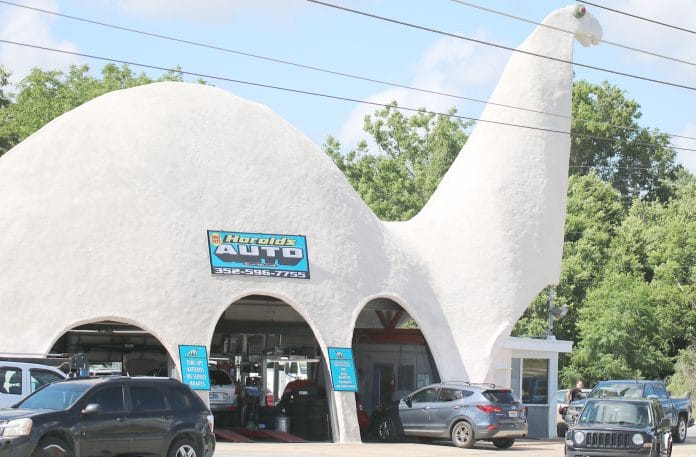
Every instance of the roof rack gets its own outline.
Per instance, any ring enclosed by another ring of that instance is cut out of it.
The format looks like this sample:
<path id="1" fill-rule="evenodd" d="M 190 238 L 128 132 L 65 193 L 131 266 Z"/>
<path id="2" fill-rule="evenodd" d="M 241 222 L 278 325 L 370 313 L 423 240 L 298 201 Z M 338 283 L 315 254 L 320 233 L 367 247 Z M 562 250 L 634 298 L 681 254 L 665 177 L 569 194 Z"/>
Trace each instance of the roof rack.
<path id="1" fill-rule="evenodd" d="M 493 383 L 473 383 L 469 381 L 455 380 L 447 380 L 445 381 L 441 381 L 440 384 L 464 384 L 468 386 L 487 387 L 491 388 L 495 388 L 497 386 Z"/>

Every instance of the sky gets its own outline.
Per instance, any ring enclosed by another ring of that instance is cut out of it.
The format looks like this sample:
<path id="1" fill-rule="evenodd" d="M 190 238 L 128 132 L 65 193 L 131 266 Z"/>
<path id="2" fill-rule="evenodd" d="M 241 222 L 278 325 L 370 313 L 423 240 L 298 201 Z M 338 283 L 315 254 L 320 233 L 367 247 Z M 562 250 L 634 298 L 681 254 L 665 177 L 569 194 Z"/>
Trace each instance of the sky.
<path id="1" fill-rule="evenodd" d="M 0 38 L 118 60 L 166 68 L 180 67 L 188 72 L 381 103 L 396 100 L 400 106 L 445 111 L 455 105 L 460 115 L 479 117 L 483 103 L 419 92 L 251 57 L 243 53 L 404 85 L 487 101 L 509 57 L 510 51 L 371 18 L 300 0 L 10 0 L 15 3 L 100 22 L 224 48 L 234 52 L 226 52 L 100 26 L 0 3 Z M 576 42 L 573 61 L 696 88 L 696 2 L 692 0 L 596 0 L 591 2 L 689 30 L 682 31 L 586 5 L 603 27 L 603 40 L 684 61 L 654 57 L 605 43 L 585 49 Z M 467 5 L 451 0 L 325 0 L 330 3 L 442 31 L 515 48 L 533 31 L 535 25 L 470 6 L 477 5 L 539 23 L 549 12 L 574 2 L 551 0 L 469 0 Z M 211 84 L 245 98 L 269 106 L 320 146 L 329 134 L 339 139 L 345 150 L 354 148 L 358 141 L 369 137 L 362 131 L 363 117 L 375 111 L 374 106 L 213 79 L 204 78 Z M 696 90 L 680 88 L 575 66 L 576 78 L 596 83 L 608 80 L 641 105 L 641 124 L 667 133 L 696 138 Z M 49 70 L 67 70 L 71 64 L 88 64 L 96 75 L 105 61 L 0 43 L 0 64 L 12 72 L 12 82 L 17 82 L 34 67 Z M 678 151 L 678 161 L 696 173 L 696 151 Z M 673 137 L 673 146 L 696 150 L 696 139 Z M 131 65 L 134 70 L 156 78 L 163 72 Z M 186 80 L 195 81 L 198 77 L 185 75 Z"/>

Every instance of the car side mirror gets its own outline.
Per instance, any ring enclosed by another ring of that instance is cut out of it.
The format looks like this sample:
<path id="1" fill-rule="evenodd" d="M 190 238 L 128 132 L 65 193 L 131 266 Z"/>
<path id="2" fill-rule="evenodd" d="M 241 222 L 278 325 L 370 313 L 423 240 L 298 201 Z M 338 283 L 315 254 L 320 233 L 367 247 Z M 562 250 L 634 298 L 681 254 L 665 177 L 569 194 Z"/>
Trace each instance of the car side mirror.
<path id="1" fill-rule="evenodd" d="M 405 403 L 409 408 L 412 407 L 412 399 L 409 397 L 405 397 L 404 400 Z"/>
<path id="2" fill-rule="evenodd" d="M 665 417 L 661 419 L 659 425 L 662 427 L 667 427 L 671 426 L 671 422 L 670 418 L 666 417 Z"/>
<path id="3" fill-rule="evenodd" d="M 85 405 L 87 406 L 82 410 L 82 415 L 88 416 L 95 415 L 100 413 L 103 411 L 100 405 L 98 404 L 92 403 L 92 404 Z"/>

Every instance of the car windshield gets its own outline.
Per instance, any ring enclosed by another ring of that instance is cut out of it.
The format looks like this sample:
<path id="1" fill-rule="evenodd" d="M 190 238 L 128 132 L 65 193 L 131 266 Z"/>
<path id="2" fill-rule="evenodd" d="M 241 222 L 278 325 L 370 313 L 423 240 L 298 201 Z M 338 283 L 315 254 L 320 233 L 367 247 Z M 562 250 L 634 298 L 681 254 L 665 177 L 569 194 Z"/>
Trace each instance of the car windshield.
<path id="1" fill-rule="evenodd" d="M 481 394 L 489 401 L 496 403 L 504 403 L 508 404 L 513 403 L 517 403 L 511 391 L 509 390 L 487 390 Z"/>
<path id="2" fill-rule="evenodd" d="M 66 382 L 61 382 L 49 385 L 38 391 L 17 405 L 17 408 L 31 410 L 66 410 L 72 406 L 90 386 L 89 384 Z"/>
<path id="3" fill-rule="evenodd" d="M 216 385 L 227 385 L 234 384 L 230 377 L 227 373 L 221 370 L 210 370 L 209 372 L 211 384 Z"/>
<path id="4" fill-rule="evenodd" d="M 607 424 L 630 425 L 650 425 L 649 409 L 647 403 L 638 403 L 618 401 L 589 401 L 583 410 L 577 424 Z"/>
<path id="5" fill-rule="evenodd" d="M 599 386 L 593 390 L 590 396 L 592 398 L 607 398 L 612 397 L 635 398 L 642 398 L 642 386 L 637 384 L 620 384 L 612 384 Z"/>

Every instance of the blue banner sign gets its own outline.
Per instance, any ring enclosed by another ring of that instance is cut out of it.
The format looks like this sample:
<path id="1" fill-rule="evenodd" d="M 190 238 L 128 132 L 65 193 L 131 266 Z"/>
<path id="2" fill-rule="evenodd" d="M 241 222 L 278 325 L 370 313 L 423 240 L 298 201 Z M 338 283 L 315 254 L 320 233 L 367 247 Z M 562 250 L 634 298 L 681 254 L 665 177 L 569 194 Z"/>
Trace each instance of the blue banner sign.
<path id="1" fill-rule="evenodd" d="M 182 382 L 188 385 L 195 390 L 210 390 L 210 383 L 208 365 L 207 351 L 205 346 L 185 345 L 179 345 L 180 362 L 182 375 Z"/>
<path id="2" fill-rule="evenodd" d="M 352 349 L 348 348 L 328 348 L 329 354 L 329 361 L 333 387 L 334 391 L 346 391 L 357 392 L 358 388 Z"/>
<path id="3" fill-rule="evenodd" d="M 211 274 L 228 275 L 237 275 L 261 277 L 276 277 L 300 279 L 310 279 L 306 238 L 302 235 L 269 234 L 207 230 L 211 270 Z"/>

